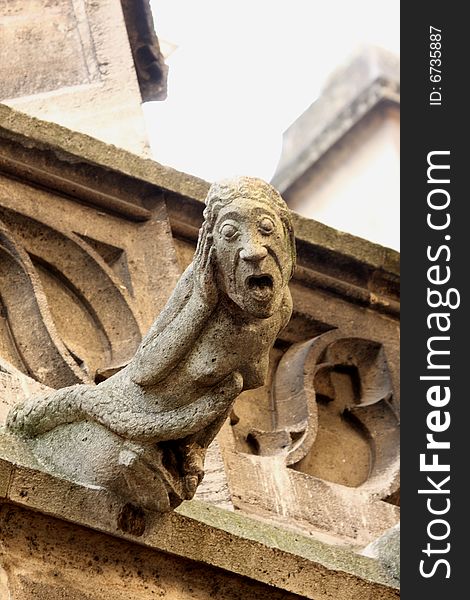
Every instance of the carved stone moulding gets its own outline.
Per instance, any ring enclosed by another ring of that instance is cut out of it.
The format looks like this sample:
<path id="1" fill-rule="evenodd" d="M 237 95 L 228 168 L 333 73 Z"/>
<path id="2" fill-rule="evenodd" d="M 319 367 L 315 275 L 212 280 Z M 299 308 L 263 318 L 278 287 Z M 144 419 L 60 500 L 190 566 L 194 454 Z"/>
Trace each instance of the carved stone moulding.
<path id="1" fill-rule="evenodd" d="M 67 234 L 38 221 L 0 207 L 0 231 L 2 258 L 0 262 L 2 274 L 2 299 L 7 328 L 3 329 L 4 345 L 9 345 L 9 356 L 20 369 L 35 376 L 38 381 L 54 387 L 61 387 L 77 383 L 91 383 L 98 373 L 112 366 L 125 363 L 133 346 L 137 346 L 141 336 L 138 324 L 134 316 L 129 292 L 104 259 L 79 236 L 73 233 Z M 116 318 L 122 327 L 116 328 Z"/>

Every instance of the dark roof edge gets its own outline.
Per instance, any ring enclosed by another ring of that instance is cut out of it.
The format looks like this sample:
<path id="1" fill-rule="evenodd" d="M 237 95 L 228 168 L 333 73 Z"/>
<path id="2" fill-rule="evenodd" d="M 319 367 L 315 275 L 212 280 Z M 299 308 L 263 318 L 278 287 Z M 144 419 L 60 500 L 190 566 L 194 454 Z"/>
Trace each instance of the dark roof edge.
<path id="1" fill-rule="evenodd" d="M 168 67 L 165 63 L 155 31 L 153 18 L 149 0 L 121 0 L 122 9 L 136 71 L 138 81 L 143 102 L 159 100 L 165 100 L 167 96 L 167 79 Z"/>

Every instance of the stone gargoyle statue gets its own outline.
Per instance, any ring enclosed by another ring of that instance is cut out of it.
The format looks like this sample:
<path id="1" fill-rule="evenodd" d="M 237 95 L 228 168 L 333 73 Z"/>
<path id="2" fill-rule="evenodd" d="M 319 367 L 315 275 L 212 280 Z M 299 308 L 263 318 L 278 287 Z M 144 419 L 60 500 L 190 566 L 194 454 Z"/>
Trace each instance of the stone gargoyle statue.
<path id="1" fill-rule="evenodd" d="M 143 340 L 128 365 L 99 385 L 74 385 L 40 397 L 33 397 L 14 407 L 7 417 L 7 431 L 25 439 L 40 463 L 47 469 L 81 483 L 101 486 L 137 506 L 162 512 L 173 509 L 183 501 L 192 498 L 202 478 L 206 450 L 229 414 L 236 398 L 242 391 L 263 386 L 267 379 L 269 354 L 277 336 L 291 318 L 292 302 L 288 286 L 295 264 L 295 241 L 289 210 L 277 190 L 259 179 L 240 177 L 213 184 L 208 192 L 203 223 L 193 261 L 181 277 L 171 297 Z"/>

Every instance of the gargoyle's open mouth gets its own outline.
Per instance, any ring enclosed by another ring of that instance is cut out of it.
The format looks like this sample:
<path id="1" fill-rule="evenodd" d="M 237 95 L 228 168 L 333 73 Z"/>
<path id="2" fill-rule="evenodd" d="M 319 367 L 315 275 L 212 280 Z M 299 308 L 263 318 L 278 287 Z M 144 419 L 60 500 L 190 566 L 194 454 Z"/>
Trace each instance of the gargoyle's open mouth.
<path id="1" fill-rule="evenodd" d="M 265 274 L 261 275 L 254 275 L 247 277 L 246 284 L 248 288 L 257 298 L 261 300 L 266 299 L 270 297 L 273 291 L 274 282 L 272 276 Z"/>

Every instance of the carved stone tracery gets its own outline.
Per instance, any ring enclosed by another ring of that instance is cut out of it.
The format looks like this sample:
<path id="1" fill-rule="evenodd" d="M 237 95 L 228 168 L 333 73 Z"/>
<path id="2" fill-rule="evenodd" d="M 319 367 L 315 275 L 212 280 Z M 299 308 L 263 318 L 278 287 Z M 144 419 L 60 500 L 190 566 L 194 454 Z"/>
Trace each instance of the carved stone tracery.
<path id="1" fill-rule="evenodd" d="M 2 294 L 11 342 L 9 355 L 18 368 L 33 376 L 40 382 L 53 387 L 61 387 L 78 383 L 91 383 L 98 372 L 113 364 L 126 364 L 142 337 L 133 311 L 131 297 L 123 282 L 97 252 L 79 236 L 71 232 L 66 233 L 31 218 L 0 208 L 0 230 L 3 252 L 2 268 L 3 274 Z"/>
<path id="2" fill-rule="evenodd" d="M 321 477 L 328 480 L 325 469 L 319 463 L 326 458 L 319 449 L 316 458 L 308 460 L 310 454 L 316 450 L 315 444 L 319 430 L 325 429 L 330 438 L 323 445 L 329 452 L 329 460 L 335 460 L 335 455 L 347 463 L 346 468 L 351 470 L 351 452 L 355 449 L 347 446 L 349 438 L 341 432 L 349 428 L 363 439 L 370 453 L 364 481 L 355 486 L 379 497 L 390 495 L 390 483 L 397 480 L 399 469 L 399 422 L 395 411 L 389 402 L 393 395 L 393 387 L 382 344 L 365 339 L 346 337 L 338 330 L 333 330 L 305 342 L 293 344 L 282 357 L 277 367 L 271 391 L 273 407 L 273 431 L 253 431 L 251 435 L 255 441 L 258 454 L 266 456 L 282 454 L 287 465 L 295 465 L 297 470 L 315 475 L 320 466 Z M 339 373 L 345 374 L 350 381 L 351 395 L 349 399 L 339 385 L 335 385 L 334 377 Z M 330 403 L 339 403 L 339 409 L 328 411 Z M 339 452 L 335 452 L 334 446 L 341 447 Z"/>

